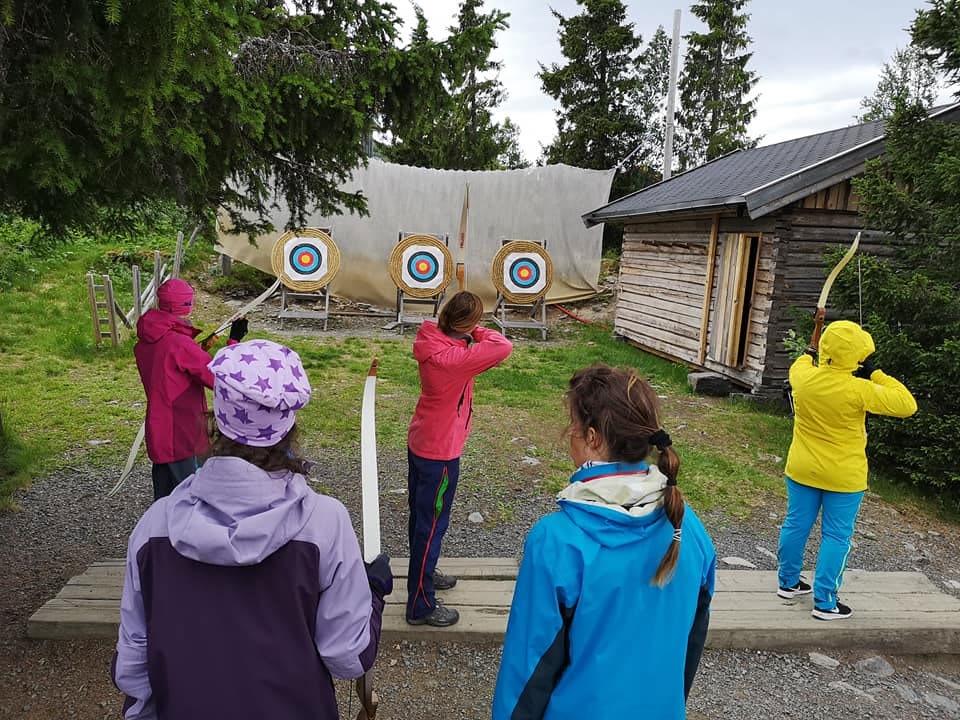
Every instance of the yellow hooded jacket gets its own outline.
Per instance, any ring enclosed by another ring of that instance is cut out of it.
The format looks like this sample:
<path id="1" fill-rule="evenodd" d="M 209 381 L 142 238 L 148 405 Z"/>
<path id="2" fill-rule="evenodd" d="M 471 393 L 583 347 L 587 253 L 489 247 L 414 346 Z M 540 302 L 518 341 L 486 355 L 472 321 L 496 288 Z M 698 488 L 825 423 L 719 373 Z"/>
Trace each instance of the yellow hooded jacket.
<path id="1" fill-rule="evenodd" d="M 795 405 L 793 438 L 787 460 L 786 475 L 797 483 L 829 491 L 858 492 L 867 489 L 867 473 L 865 413 L 907 418 L 917 411 L 916 400 L 903 384 L 879 370 L 873 372 L 869 380 L 855 377 L 852 373 L 876 350 L 872 337 L 857 324 L 849 321 L 835 321 L 828 326 L 821 338 L 819 352 L 819 365 L 814 366 L 812 357 L 805 354 L 795 361 L 788 372 Z"/>

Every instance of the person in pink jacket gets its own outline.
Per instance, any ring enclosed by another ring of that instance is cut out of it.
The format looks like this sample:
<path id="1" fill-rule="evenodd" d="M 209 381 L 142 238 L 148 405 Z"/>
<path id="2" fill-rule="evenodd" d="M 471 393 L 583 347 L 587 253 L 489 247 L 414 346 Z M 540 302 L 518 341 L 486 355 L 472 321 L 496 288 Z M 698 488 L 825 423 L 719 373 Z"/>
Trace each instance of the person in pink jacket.
<path id="1" fill-rule="evenodd" d="M 188 283 L 179 279 L 170 279 L 162 284 L 157 293 L 158 307 L 145 312 L 137 324 L 138 341 L 134 349 L 137 366 L 146 394 L 147 404 L 145 440 L 148 456 L 153 464 L 152 473 L 155 500 L 170 494 L 174 487 L 197 470 L 200 458 L 208 451 L 205 388 L 213 389 L 214 377 L 209 369 L 210 355 L 193 339 L 201 332 L 186 320 L 193 308 L 194 291 Z M 246 332 L 246 320 L 239 320 L 231 326 L 230 343 L 240 342 Z"/>
<path id="2" fill-rule="evenodd" d="M 443 537 L 447 528 L 459 473 L 461 453 L 472 426 L 474 377 L 504 361 L 512 352 L 512 344 L 503 335 L 478 325 L 483 315 L 482 301 L 477 295 L 463 290 L 453 296 L 442 309 L 437 323 L 423 322 L 414 342 L 413 353 L 419 365 L 421 393 L 408 433 L 408 482 L 410 562 L 408 576 L 407 622 L 414 625 L 450 626 L 460 620 L 457 611 L 438 602 L 434 591 L 452 588 L 457 580 L 436 570 Z"/>

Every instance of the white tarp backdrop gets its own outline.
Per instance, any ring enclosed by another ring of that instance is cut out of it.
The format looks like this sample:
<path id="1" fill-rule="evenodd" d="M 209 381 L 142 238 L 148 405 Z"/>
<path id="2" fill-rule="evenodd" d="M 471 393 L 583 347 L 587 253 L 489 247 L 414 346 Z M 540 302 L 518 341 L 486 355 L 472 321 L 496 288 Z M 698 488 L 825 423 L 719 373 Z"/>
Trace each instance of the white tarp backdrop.
<path id="1" fill-rule="evenodd" d="M 549 302 L 563 302 L 589 297 L 597 292 L 601 257 L 602 225 L 586 230 L 580 215 L 607 203 L 615 170 L 596 171 L 561 165 L 502 171 L 448 171 L 393 164 L 371 158 L 367 167 L 357 169 L 342 189 L 362 192 L 367 199 L 370 216 L 344 215 L 330 217 L 310 216 L 308 227 L 329 227 L 342 255 L 341 269 L 330 287 L 336 296 L 384 307 L 394 307 L 397 290 L 388 273 L 388 260 L 400 232 L 448 234 L 454 263 L 465 263 L 467 289 L 480 294 L 489 309 L 497 296 L 490 277 L 491 263 L 503 239 L 545 240 L 554 265 L 553 285 L 548 295 Z M 271 274 L 271 250 L 290 216 L 285 204 L 278 199 L 279 208 L 270 219 L 278 231 L 258 237 L 255 246 L 245 236 L 219 231 L 223 254 Z M 469 183 L 469 209 L 465 249 L 459 247 L 458 233 L 465 189 Z M 455 277 L 447 292 L 456 289 Z"/>

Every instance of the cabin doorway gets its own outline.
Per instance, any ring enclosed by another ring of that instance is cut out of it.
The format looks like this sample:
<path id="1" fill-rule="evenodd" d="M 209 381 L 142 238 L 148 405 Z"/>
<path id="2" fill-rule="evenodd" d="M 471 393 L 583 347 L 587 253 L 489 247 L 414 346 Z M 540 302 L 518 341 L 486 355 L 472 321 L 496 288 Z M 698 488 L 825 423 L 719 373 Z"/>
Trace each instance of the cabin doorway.
<path id="1" fill-rule="evenodd" d="M 724 236 L 719 250 L 713 309 L 713 320 L 711 324 L 709 357 L 713 360 L 733 368 L 740 368 L 744 365 L 749 339 L 750 318 L 753 302 L 762 237 L 758 234 L 737 234 L 729 233 Z"/>

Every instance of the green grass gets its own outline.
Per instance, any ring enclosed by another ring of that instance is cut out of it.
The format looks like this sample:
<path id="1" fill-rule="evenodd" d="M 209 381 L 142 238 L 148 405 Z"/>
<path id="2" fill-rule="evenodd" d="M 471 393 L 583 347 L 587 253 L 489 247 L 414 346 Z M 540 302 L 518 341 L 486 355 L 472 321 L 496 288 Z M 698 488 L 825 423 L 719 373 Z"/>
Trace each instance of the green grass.
<path id="1" fill-rule="evenodd" d="M 681 461 L 680 486 L 697 509 L 720 509 L 741 518 L 768 503 L 783 504 L 782 470 L 791 434 L 791 418 L 743 402 L 713 400 L 688 393 L 685 368 L 644 353 L 613 338 L 606 327 L 579 326 L 555 341 L 520 340 L 508 362 L 480 377 L 476 385 L 473 435 L 465 453 L 465 483 L 484 483 L 497 499 L 495 517 L 503 523 L 514 517 L 519 489 L 532 484 L 547 493 L 562 489 L 572 469 L 565 434 L 567 417 L 562 398 L 573 371 L 596 362 L 632 367 L 649 379 L 662 399 L 662 422 L 672 436 Z M 0 295 L 0 406 L 4 423 L 0 440 L 0 508 L 10 505 L 12 492 L 35 477 L 66 466 L 109 466 L 119 469 L 144 414 L 144 397 L 133 359 L 130 334 L 119 348 L 94 348 L 84 277 L 89 269 L 112 272 L 122 306 L 130 306 L 128 263 L 135 257 L 148 257 L 154 247 L 172 254 L 176 229 L 165 228 L 135 240 L 78 238 L 69 245 L 54 247 L 48 257 L 19 258 L 18 263 L 33 268 L 25 282 L 13 282 Z M 417 368 L 411 354 L 411 337 L 345 338 L 306 336 L 283 340 L 300 353 L 314 388 L 313 400 L 298 416 L 306 452 L 327 448 L 357 453 L 362 385 L 373 356 L 380 360 L 377 413 L 379 446 L 402 457 L 406 443 L 406 429 L 420 390 Z M 216 264 L 212 249 L 198 244 L 187 259 L 196 285 L 212 286 L 208 271 Z M 916 492 L 881 480 L 873 489 L 900 504 L 920 506 Z M 208 297 L 194 322 L 208 326 L 230 313 L 230 308 Z M 537 457 L 539 466 L 522 465 L 522 456 Z"/>

